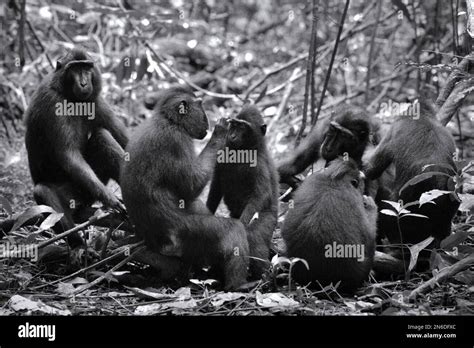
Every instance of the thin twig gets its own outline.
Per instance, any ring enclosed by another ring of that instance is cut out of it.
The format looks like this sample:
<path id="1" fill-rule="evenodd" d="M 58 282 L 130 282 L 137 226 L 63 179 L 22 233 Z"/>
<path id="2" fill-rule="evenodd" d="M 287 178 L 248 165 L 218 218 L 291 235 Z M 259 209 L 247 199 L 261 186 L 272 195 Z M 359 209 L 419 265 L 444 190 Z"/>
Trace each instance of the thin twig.
<path id="1" fill-rule="evenodd" d="M 106 239 L 101 249 L 101 253 L 100 254 L 102 259 L 105 258 L 107 250 L 107 247 L 111 239 L 112 234 L 113 230 L 112 228 L 108 228 L 107 234 L 106 235 Z"/>
<path id="2" fill-rule="evenodd" d="M 342 103 L 344 103 L 359 96 L 364 94 L 364 87 L 360 87 L 360 88 L 343 97 L 335 98 L 330 102 L 323 105 L 320 111 L 324 111 L 333 108 Z M 375 88 L 382 84 L 386 83 L 386 82 L 394 80 L 413 70 L 413 67 L 410 66 L 402 70 L 394 73 L 388 76 L 371 83 L 370 86 L 371 89 Z M 300 122 L 301 117 L 297 117 L 291 121 L 292 124 L 296 124 Z"/>
<path id="3" fill-rule="evenodd" d="M 376 107 L 376 106 L 380 101 L 387 93 L 387 92 L 391 85 L 388 81 L 384 86 L 382 90 L 370 104 L 367 108 L 367 110 L 371 110 Z"/>
<path id="4" fill-rule="evenodd" d="M 312 124 L 315 116 L 315 100 L 316 96 L 315 87 L 315 74 L 316 66 L 317 44 L 317 35 L 315 35 L 313 39 L 312 37 L 313 43 L 313 47 L 310 53 L 311 69 L 310 68 L 311 79 L 310 86 L 311 84 L 310 102 L 311 106 L 310 109 L 310 113 L 311 117 L 310 117 Z M 313 6 L 313 20 L 315 20 L 317 12 L 316 11 L 316 6 Z"/>
<path id="5" fill-rule="evenodd" d="M 462 129 L 460 116 L 459 114 L 459 110 L 457 110 L 455 114 L 456 118 L 456 121 L 458 129 L 459 135 L 460 153 L 460 158 L 462 159 L 464 156 L 464 138 Z"/>
<path id="6" fill-rule="evenodd" d="M 303 134 L 306 127 L 309 95 L 310 93 L 311 78 L 312 80 L 314 72 L 312 69 L 313 67 L 313 61 L 315 61 L 315 55 L 316 53 L 314 47 L 316 43 L 316 29 L 317 23 L 316 12 L 316 0 L 313 0 L 312 5 L 312 25 L 308 57 L 306 67 L 306 75 L 305 86 L 304 99 L 302 119 L 301 125 L 295 140 L 295 147 L 297 147 L 301 139 Z"/>
<path id="7" fill-rule="evenodd" d="M 333 65 L 338 47 L 340 40 L 341 42 L 341 37 L 344 24 L 348 9 L 350 0 L 346 0 L 346 2 L 342 16 L 339 25 L 338 33 L 336 39 L 329 66 L 325 79 L 323 89 L 321 93 L 320 102 L 319 100 L 318 110 L 312 123 L 313 128 L 314 127 L 318 119 L 324 99 L 327 88 L 329 81 Z M 376 21 L 375 25 L 378 23 Z"/>
<path id="8" fill-rule="evenodd" d="M 77 295 L 94 286 L 98 284 L 108 277 L 110 274 L 120 268 L 133 259 L 134 256 L 146 248 L 144 245 L 136 250 L 123 260 L 109 270 L 105 273 L 93 281 L 89 283 L 79 287 L 74 291 L 74 295 Z"/>
<path id="9" fill-rule="evenodd" d="M 172 76 L 176 78 L 177 80 L 181 80 L 194 89 L 212 97 L 224 99 L 234 99 L 237 97 L 232 94 L 225 94 L 213 92 L 205 89 L 199 86 L 187 78 L 179 71 L 174 69 L 167 64 L 166 60 L 159 55 L 144 39 L 142 42 L 150 51 L 156 59 L 160 62 L 160 66 Z"/>
<path id="10" fill-rule="evenodd" d="M 270 77 L 277 74 L 282 71 L 290 68 L 301 61 L 302 60 L 308 57 L 308 56 L 307 52 L 296 57 L 284 64 L 268 71 L 262 78 L 248 88 L 244 95 L 244 100 L 248 98 L 253 91 L 259 87 Z"/>
<path id="11" fill-rule="evenodd" d="M 38 43 L 46 57 L 51 67 L 53 67 L 52 61 L 51 60 L 46 52 L 46 50 L 44 46 L 41 41 L 37 35 L 35 30 L 31 23 L 28 19 L 25 18 L 25 21 L 33 35 L 35 39 Z M 12 4 L 13 7 L 16 12 L 19 12 L 20 10 L 16 4 L 15 1 L 11 1 L 10 4 Z M 26 0 L 23 1 L 26 3 Z"/>
<path id="12" fill-rule="evenodd" d="M 418 35 L 417 24 L 417 16 L 416 12 L 415 1 L 411 0 L 411 5 L 413 13 L 414 33 L 414 46 L 416 47 L 415 54 L 415 60 L 418 65 L 420 62 L 420 46 L 418 45 L 421 45 Z M 417 94 L 420 95 L 421 74 L 421 70 L 417 68 L 417 72 L 416 86 Z"/>
<path id="13" fill-rule="evenodd" d="M 29 290 L 35 290 L 54 285 L 65 281 L 78 275 L 86 272 L 91 269 L 96 268 L 118 257 L 123 255 L 125 253 L 129 253 L 129 251 L 139 246 L 143 245 L 143 242 L 140 242 L 133 245 L 125 246 L 120 247 L 113 251 L 113 254 L 87 267 L 81 269 L 73 273 L 49 283 L 34 287 Z"/>
<path id="14" fill-rule="evenodd" d="M 239 44 L 244 44 L 255 39 L 256 37 L 266 33 L 267 32 L 281 25 L 284 25 L 288 20 L 288 15 L 285 13 L 286 14 L 277 19 L 271 22 L 266 24 L 252 34 L 242 38 L 239 40 Z M 306 15 L 309 11 L 308 9 L 304 14 Z"/>
<path id="15" fill-rule="evenodd" d="M 284 64 L 267 72 L 263 77 L 251 86 L 248 89 L 245 94 L 247 98 L 253 91 L 264 83 L 267 79 L 276 74 L 291 67 L 296 64 L 308 57 L 308 53 L 303 53 Z M 369 28 L 375 24 L 375 21 L 371 22 L 365 22 L 361 21 L 360 23 L 365 23 L 358 25 L 358 23 L 353 24 L 350 28 L 346 29 L 341 36 L 341 42 Z M 330 48 L 335 41 L 331 41 L 321 45 L 318 49 L 318 55 L 323 52 Z M 375 5 L 375 0 L 367 7 L 361 17 L 363 19 L 367 16 L 370 11 Z M 394 16 L 398 11 L 393 11 L 385 16 L 379 21 L 382 22 Z M 267 95 L 270 93 L 269 91 Z"/>
<path id="16" fill-rule="evenodd" d="M 271 131 L 276 123 L 283 115 L 287 105 L 289 98 L 291 95 L 293 88 L 293 83 L 289 82 L 287 86 L 283 95 L 283 97 L 275 115 L 270 122 L 267 127 L 267 133 L 271 133 Z M 299 69 L 297 68 L 292 72 L 292 77 L 293 77 L 297 74 Z M 290 80 L 291 82 L 291 77 Z"/>
<path id="17" fill-rule="evenodd" d="M 379 0 L 377 4 L 376 21 L 376 22 L 373 29 L 371 37 L 369 53 L 367 67 L 366 83 L 365 100 L 365 104 L 367 105 L 369 101 L 370 84 L 370 80 L 372 67 L 372 63 L 373 55 L 375 44 L 375 39 L 380 18 L 382 6 L 382 0 Z"/>
<path id="18" fill-rule="evenodd" d="M 49 239 L 38 244 L 37 248 L 40 249 L 57 241 L 58 240 L 62 239 L 73 233 L 78 231 L 84 229 L 90 225 L 92 225 L 96 222 L 105 218 L 112 214 L 112 212 L 106 212 L 104 213 L 100 213 L 102 214 L 92 216 L 89 220 L 81 224 L 77 225 L 73 228 L 69 230 L 59 234 L 50 239 Z"/>
<path id="19" fill-rule="evenodd" d="M 439 273 L 429 280 L 425 282 L 411 292 L 408 298 L 412 300 L 416 299 L 419 295 L 426 293 L 444 281 L 469 268 L 474 265 L 474 254 L 467 257 L 448 267 L 443 268 Z"/>
<path id="20" fill-rule="evenodd" d="M 19 31 L 19 49 L 20 65 L 22 68 L 25 64 L 25 34 L 24 29 L 25 25 L 26 13 L 25 9 L 26 7 L 26 0 L 22 0 L 20 14 L 20 19 L 18 31 Z"/>

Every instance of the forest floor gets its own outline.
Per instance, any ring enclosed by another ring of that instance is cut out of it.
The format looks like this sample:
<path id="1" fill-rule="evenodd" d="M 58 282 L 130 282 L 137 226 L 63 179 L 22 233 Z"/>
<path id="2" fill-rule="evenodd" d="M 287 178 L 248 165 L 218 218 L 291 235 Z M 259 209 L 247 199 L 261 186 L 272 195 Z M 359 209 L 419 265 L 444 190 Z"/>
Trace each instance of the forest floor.
<path id="1" fill-rule="evenodd" d="M 129 262 L 115 270 L 114 266 L 126 257 L 120 257 L 88 270 L 92 254 L 101 252 L 106 229 L 98 227 L 88 227 L 87 232 L 91 256 L 73 254 L 62 240 L 40 250 L 38 254 L 39 263 L 25 259 L 3 258 L 0 262 L 0 315 L 25 314 L 90 315 L 251 315 L 447 315 L 474 314 L 474 287 L 472 283 L 473 274 L 468 270 L 459 273 L 448 281 L 438 284 L 414 301 L 408 299 L 410 292 L 427 281 L 435 274 L 430 272 L 419 274 L 412 272 L 408 280 L 381 280 L 372 275 L 369 283 L 352 296 L 341 295 L 333 285 L 317 291 L 303 287 L 289 286 L 287 274 L 277 271 L 279 261 L 277 257 L 273 258 L 269 273 L 265 275 L 261 281 L 250 284 L 241 292 L 220 292 L 216 283 L 210 280 L 191 280 L 188 286 L 182 287 L 162 284 L 152 269 L 136 261 Z M 34 205 L 23 137 L 19 136 L 12 144 L 2 144 L 11 151 L 4 152 L 0 162 L 0 194 L 11 203 L 14 214 L 21 214 Z M 28 243 L 45 240 L 35 233 L 39 227 L 23 227 L 6 238 L 13 243 Z M 121 248 L 123 234 L 115 230 L 104 254 L 108 257 Z M 282 241 L 279 235 L 279 228 L 284 219 L 282 215 L 273 242 L 275 251 L 282 250 Z M 467 216 L 460 214 L 457 218 L 454 230 L 464 225 Z M 287 209 L 281 206 L 283 213 Z"/>

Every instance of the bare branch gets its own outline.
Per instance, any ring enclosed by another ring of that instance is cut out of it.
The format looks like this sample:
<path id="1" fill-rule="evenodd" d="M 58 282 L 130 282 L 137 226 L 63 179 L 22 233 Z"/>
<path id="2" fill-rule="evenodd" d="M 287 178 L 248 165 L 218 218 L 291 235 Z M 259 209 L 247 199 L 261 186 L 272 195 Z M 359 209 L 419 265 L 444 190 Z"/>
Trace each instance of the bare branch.
<path id="1" fill-rule="evenodd" d="M 307 62 L 305 87 L 302 119 L 302 123 L 297 135 L 295 143 L 295 148 L 299 143 L 303 133 L 306 127 L 307 115 L 311 81 L 313 79 L 314 69 L 313 71 L 314 65 L 316 52 L 315 48 L 316 40 L 316 27 L 317 23 L 316 10 L 316 0 L 313 0 L 312 7 L 312 27 L 310 40 L 310 44 Z"/>
<path id="2" fill-rule="evenodd" d="M 466 96 L 474 92 L 474 78 L 470 78 L 459 83 L 455 87 L 446 101 L 443 105 L 439 110 L 436 116 L 440 121 L 442 125 L 446 125 L 450 121 L 454 114 L 458 109 L 461 105 Z"/>
<path id="3" fill-rule="evenodd" d="M 329 66 L 325 79 L 323 89 L 321 93 L 320 102 L 319 100 L 318 110 L 315 116 L 314 120 L 312 120 L 312 126 L 314 127 L 318 119 L 324 99 L 327 88 L 332 70 L 339 43 L 341 39 L 341 36 L 347 13 L 350 1 L 351 0 L 346 0 L 345 8 L 344 9 L 339 25 L 338 33 L 336 39 Z M 377 19 L 378 21 L 379 17 L 378 15 Z"/>
<path id="4" fill-rule="evenodd" d="M 382 4 L 383 0 L 379 0 L 377 4 L 376 21 L 376 22 L 373 29 L 371 37 L 369 53 L 367 67 L 366 83 L 365 96 L 365 104 L 368 104 L 369 100 L 370 85 L 370 81 L 372 66 L 373 55 L 375 43 L 375 39 L 377 31 L 379 20 L 380 20 Z"/>
<path id="5" fill-rule="evenodd" d="M 444 268 L 437 274 L 432 278 L 426 282 L 423 283 L 417 288 L 412 291 L 409 296 L 409 299 L 412 300 L 416 299 L 420 295 L 426 293 L 435 288 L 437 284 L 441 283 L 454 276 L 460 272 L 465 270 L 474 265 L 474 255 L 470 255 L 464 259 L 448 267 Z"/>
<path id="6" fill-rule="evenodd" d="M 444 87 L 441 91 L 435 103 L 438 108 L 441 108 L 446 101 L 449 96 L 457 83 L 465 76 L 466 76 L 465 72 L 469 69 L 469 63 L 474 64 L 474 54 L 470 54 L 463 58 L 456 68 L 452 71 L 447 80 Z"/>

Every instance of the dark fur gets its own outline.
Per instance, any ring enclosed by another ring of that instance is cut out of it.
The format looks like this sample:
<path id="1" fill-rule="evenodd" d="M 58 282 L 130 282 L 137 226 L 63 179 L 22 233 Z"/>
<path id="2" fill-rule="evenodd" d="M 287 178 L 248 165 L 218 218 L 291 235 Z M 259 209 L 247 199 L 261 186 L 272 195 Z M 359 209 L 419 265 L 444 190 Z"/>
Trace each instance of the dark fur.
<path id="1" fill-rule="evenodd" d="M 214 214 L 222 198 L 230 211 L 231 217 L 239 219 L 247 229 L 250 252 L 250 256 L 268 261 L 271 241 L 274 230 L 277 224 L 278 212 L 278 177 L 273 161 L 267 149 L 264 134 L 264 122 L 258 109 L 254 106 L 245 106 L 235 119 L 247 121 L 249 124 L 237 122 L 231 123 L 228 130 L 225 147 L 235 150 L 257 151 L 257 165 L 253 168 L 247 163 L 217 163 L 215 173 L 213 177 L 207 202 L 207 206 Z M 250 275 L 255 278 L 260 277 L 267 267 L 267 263 L 254 259 L 250 259 Z M 255 214 L 258 213 L 258 218 L 251 221 Z"/>
<path id="2" fill-rule="evenodd" d="M 116 118 L 110 108 L 100 95 L 101 87 L 100 72 L 83 50 L 74 49 L 58 62 L 57 69 L 44 80 L 36 91 L 26 112 L 26 135 L 25 139 L 31 175 L 34 183 L 34 195 L 37 203 L 51 206 L 57 211 L 65 214 L 61 222 L 62 230 L 74 227 L 73 216 L 74 212 L 69 206 L 72 198 L 77 204 L 88 204 L 98 199 L 110 207 L 117 208 L 121 206 L 117 197 L 104 186 L 110 178 L 118 181 L 120 164 L 122 160 L 123 150 L 128 141 L 126 128 Z M 95 118 L 91 120 L 83 117 L 56 116 L 56 104 L 65 101 L 72 102 L 87 102 L 95 104 Z M 69 239 L 74 246 L 82 242 L 76 234 Z"/>
<path id="3" fill-rule="evenodd" d="M 344 291 L 352 291 L 361 285 L 367 278 L 373 263 L 377 212 L 375 204 L 370 197 L 363 197 L 361 187 L 355 188 L 354 183 L 361 183 L 360 173 L 355 162 L 336 159 L 325 170 L 313 174 L 307 178 L 296 192 L 294 200 L 294 207 L 289 209 L 282 231 L 282 235 L 287 245 L 289 257 L 297 257 L 305 259 L 310 267 L 309 271 L 300 263 L 295 265 L 293 274 L 299 283 L 305 285 L 309 282 L 319 281 L 323 286 L 331 282 L 335 285 L 339 280 Z M 365 260 L 360 262 L 353 258 L 325 258 L 325 246 L 334 242 L 341 244 L 359 244 L 365 246 Z"/>
<path id="4" fill-rule="evenodd" d="M 400 199 L 407 203 L 418 200 L 422 193 L 435 189 L 452 191 L 447 178 L 443 176 L 436 176 L 406 189 L 400 195 L 399 191 L 405 183 L 422 172 L 422 167 L 429 164 L 443 165 L 455 169 L 453 158 L 455 150 L 455 143 L 450 132 L 433 117 L 422 111 L 421 116 L 418 120 L 406 116 L 400 117 L 394 123 L 369 160 L 365 171 L 368 178 L 372 179 L 379 178 L 389 165 L 394 164 L 396 174 L 392 200 L 396 201 Z M 459 206 L 455 196 L 451 194 L 441 196 L 435 200 L 436 204 L 425 204 L 421 208 L 417 206 L 408 208 L 414 213 L 425 215 L 430 219 L 415 217 L 405 217 L 400 219 L 403 243 L 417 243 L 432 235 L 439 241 L 449 235 L 451 231 L 451 222 Z M 395 218 L 382 214 L 380 223 L 384 232 L 392 243 L 401 242 Z M 453 174 L 441 167 L 430 167 L 424 172 L 437 171 Z"/>
<path id="5" fill-rule="evenodd" d="M 294 188 L 298 186 L 298 181 L 295 175 L 301 172 L 308 166 L 318 159 L 320 154 L 328 162 L 333 160 L 339 156 L 343 156 L 347 154 L 349 158 L 355 161 L 359 168 L 362 168 L 362 158 L 365 152 L 373 149 L 374 144 L 378 143 L 380 139 L 379 128 L 379 124 L 373 120 L 367 115 L 366 111 L 358 108 L 343 107 L 337 116 L 316 126 L 295 151 L 293 155 L 289 157 L 281 163 L 278 169 L 281 179 L 280 181 L 288 184 Z M 388 170 L 383 176 L 376 181 L 367 180 L 365 183 L 366 193 L 375 199 L 377 206 L 383 207 L 382 200 L 389 200 L 391 197 L 391 188 L 393 184 L 393 174 Z M 341 126 L 352 132 L 352 136 L 332 125 L 330 121 L 335 121 Z M 384 234 L 380 227 L 377 230 L 378 239 L 376 244 L 381 244 Z"/>
<path id="6" fill-rule="evenodd" d="M 302 172 L 310 165 L 318 159 L 321 155 L 325 160 L 330 161 L 345 153 L 359 165 L 361 165 L 362 156 L 373 134 L 374 142 L 378 140 L 377 125 L 361 110 L 352 108 L 352 109 L 343 108 L 333 119 L 327 120 L 318 123 L 292 154 L 281 162 L 278 167 L 278 171 L 280 178 L 280 182 L 289 184 L 290 186 L 295 187 L 298 181 L 294 176 Z M 336 121 L 342 126 L 353 132 L 355 136 L 354 138 L 349 137 L 334 129 L 329 122 Z"/>
<path id="7" fill-rule="evenodd" d="M 147 246 L 154 251 L 170 256 L 180 256 L 184 264 L 194 268 L 210 264 L 223 270 L 226 288 L 235 288 L 246 281 L 248 260 L 248 244 L 245 228 L 239 220 L 214 217 L 197 198 L 209 180 L 213 170 L 217 151 L 223 144 L 226 129 L 218 123 L 211 139 L 199 156 L 195 154 L 193 139 L 203 139 L 209 124 L 200 102 L 196 101 L 193 93 L 184 88 L 172 88 L 161 93 L 152 118 L 140 125 L 127 147 L 131 160 L 122 168 L 121 183 L 124 201 L 131 220 L 135 226 L 137 234 L 143 237 Z M 187 106 L 185 114 L 179 114 L 179 108 L 184 102 Z"/>
<path id="8" fill-rule="evenodd" d="M 321 155 L 325 160 L 330 161 L 346 153 L 359 165 L 362 165 L 361 160 L 365 150 L 370 141 L 370 134 L 372 130 L 372 125 L 367 116 L 363 113 L 356 113 L 352 111 L 346 111 L 333 120 L 343 127 L 352 132 L 352 136 L 340 131 L 330 123 L 321 146 Z"/>

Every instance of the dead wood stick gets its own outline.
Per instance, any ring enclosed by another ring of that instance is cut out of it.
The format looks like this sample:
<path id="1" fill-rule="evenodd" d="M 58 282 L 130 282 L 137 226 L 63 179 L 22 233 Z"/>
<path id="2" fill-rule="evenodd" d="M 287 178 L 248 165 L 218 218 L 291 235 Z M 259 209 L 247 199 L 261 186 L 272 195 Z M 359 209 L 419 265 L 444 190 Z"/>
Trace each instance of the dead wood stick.
<path id="1" fill-rule="evenodd" d="M 276 74 L 291 67 L 296 64 L 305 59 L 308 58 L 308 53 L 303 53 L 284 64 L 280 66 L 270 70 L 259 80 L 248 88 L 249 89 L 245 92 L 244 99 L 248 98 L 253 91 L 264 83 L 267 79 Z M 376 24 L 376 20 L 362 25 L 355 24 L 343 32 L 341 36 L 340 41 L 341 42 L 355 35 Z M 317 48 L 317 53 L 318 57 L 323 51 L 324 53 L 327 49 L 330 52 L 335 40 L 332 40 Z M 380 19 L 379 24 L 390 18 L 398 12 L 394 11 Z M 373 2 L 371 6 L 368 6 L 362 17 L 363 19 L 377 2 Z"/>
<path id="2" fill-rule="evenodd" d="M 136 254 L 137 254 L 142 251 L 147 247 L 143 246 L 136 250 L 131 254 L 123 260 L 109 270 L 104 274 L 93 281 L 89 283 L 79 287 L 72 294 L 77 295 L 94 286 L 98 284 L 108 277 L 110 274 L 123 266 L 134 258 Z"/>
<path id="3" fill-rule="evenodd" d="M 453 89 L 454 89 L 456 84 L 462 79 L 463 75 L 467 75 L 466 71 L 468 70 L 469 65 L 474 59 L 474 54 L 470 54 L 463 58 L 460 63 L 456 66 L 449 76 L 435 103 L 438 108 L 441 108 L 446 102 L 448 98 L 452 93 Z"/>
<path id="4" fill-rule="evenodd" d="M 83 229 L 93 224 L 98 221 L 107 217 L 113 213 L 111 212 L 106 212 L 98 215 L 94 215 L 87 221 L 81 224 L 80 224 L 69 230 L 64 232 L 57 235 L 52 238 L 38 244 L 37 248 L 40 249 L 57 241 L 58 240 L 62 239 L 73 233 Z"/>
<path id="5" fill-rule="evenodd" d="M 436 117 L 440 121 L 442 125 L 447 125 L 453 116 L 455 112 L 459 109 L 463 101 L 468 95 L 474 91 L 474 78 L 470 78 L 462 81 L 457 84 L 454 88 L 449 96 L 446 101 L 437 112 Z"/>
<path id="6" fill-rule="evenodd" d="M 289 82 L 285 90 L 283 97 L 275 115 L 270 122 L 267 128 L 267 132 L 270 133 L 270 131 L 274 126 L 277 121 L 281 118 L 284 113 L 287 104 L 292 92 L 294 86 L 291 80 L 297 73 L 299 69 L 295 69 L 293 72 Z"/>
<path id="7" fill-rule="evenodd" d="M 69 279 L 79 275 L 91 269 L 101 266 L 114 259 L 120 256 L 129 254 L 131 250 L 139 246 L 143 245 L 143 241 L 135 244 L 124 246 L 118 248 L 113 251 L 113 254 L 87 267 L 81 269 L 73 273 L 52 282 L 31 288 L 29 290 L 35 290 L 54 285 L 58 283 L 63 282 Z"/>
<path id="8" fill-rule="evenodd" d="M 474 255 L 471 255 L 448 267 L 443 268 L 439 273 L 429 280 L 425 282 L 417 288 L 412 291 L 409 296 L 409 300 L 414 300 L 417 296 L 428 292 L 432 290 L 438 284 L 447 280 L 460 272 L 465 270 L 474 265 Z"/>

